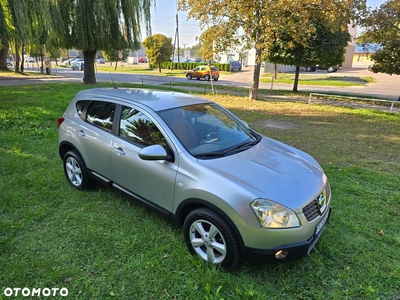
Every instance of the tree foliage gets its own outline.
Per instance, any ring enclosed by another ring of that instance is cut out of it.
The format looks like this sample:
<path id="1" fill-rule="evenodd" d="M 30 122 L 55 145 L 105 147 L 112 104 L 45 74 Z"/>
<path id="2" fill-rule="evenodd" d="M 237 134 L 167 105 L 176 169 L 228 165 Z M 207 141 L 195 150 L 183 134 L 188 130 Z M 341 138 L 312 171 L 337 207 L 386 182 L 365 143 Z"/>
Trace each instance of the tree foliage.
<path id="1" fill-rule="evenodd" d="M 94 63 L 97 50 L 105 50 L 109 51 L 129 48 L 133 50 L 140 48 L 140 40 L 141 24 L 145 25 L 147 34 L 151 33 L 150 10 L 154 0 L 31 0 L 0 0 L 0 47 L 5 47 L 14 41 L 15 47 L 22 44 L 31 55 L 42 56 L 45 44 L 50 53 L 54 52 L 57 47 L 68 49 L 74 48 L 82 51 L 85 58 L 84 83 L 96 83 Z M 0 49 L 0 68 L 5 62 L 6 55 L 4 49 Z"/>
<path id="2" fill-rule="evenodd" d="M 293 40 L 289 30 L 286 29 L 286 26 L 278 28 L 270 42 L 266 56 L 266 60 L 276 64 L 292 65 L 296 67 L 296 74 L 294 84 L 293 91 L 297 93 L 298 82 L 300 67 L 311 66 L 315 65 L 332 66 L 339 65 L 344 61 L 345 49 L 351 39 L 351 37 L 347 29 L 347 24 L 338 24 L 336 31 L 333 32 L 317 19 L 315 19 L 315 32 L 309 36 L 306 46 Z"/>
<path id="3" fill-rule="evenodd" d="M 159 72 L 161 73 L 161 63 L 166 62 L 170 60 L 173 53 L 172 37 L 171 39 L 161 34 L 157 34 L 147 37 L 143 42 L 143 44 L 146 48 L 146 54 L 150 61 L 151 65 L 158 65 Z"/>
<path id="4" fill-rule="evenodd" d="M 357 12 L 365 7 L 365 0 L 273 0 L 256 1 L 252 0 L 231 1 L 225 0 L 179 0 L 179 6 L 181 10 L 188 11 L 188 17 L 199 20 L 201 28 L 204 32 L 201 36 L 202 40 L 213 41 L 213 50 L 216 54 L 234 45 L 243 44 L 249 49 L 254 47 L 256 51 L 251 98 L 257 99 L 261 62 L 263 53 L 267 52 L 275 33 L 281 28 L 286 28 L 291 41 L 286 45 L 291 48 L 291 43 L 295 43 L 306 48 L 310 46 L 308 42 L 310 38 L 316 31 L 314 20 L 317 16 L 327 29 L 334 33 L 337 26 L 336 20 L 340 19 L 347 24 L 357 16 Z"/>
<path id="5" fill-rule="evenodd" d="M 56 32 L 61 35 L 60 42 L 61 46 L 68 49 L 75 48 L 83 51 L 85 63 L 84 78 L 84 83 L 96 83 L 94 68 L 94 64 L 97 50 L 104 50 L 108 51 L 128 48 L 135 50 L 140 48 L 140 24 L 144 23 L 147 33 L 151 33 L 150 14 L 150 10 L 153 0 L 86 0 L 57 0 L 59 9 L 55 11 L 56 19 L 62 20 L 55 28 Z"/>
<path id="6" fill-rule="evenodd" d="M 43 34 L 51 28 L 51 17 L 49 9 L 49 0 L 32 0 L 28 1 L 20 0 L 0 0 L 0 25 L 2 33 L 1 35 L 0 50 L 0 67 L 4 63 L 7 55 L 9 45 L 12 44 L 15 50 L 16 56 L 15 72 L 19 72 L 19 52 L 23 55 L 24 50 L 40 53 L 43 45 L 42 42 L 48 36 Z M 25 48 L 21 46 L 25 44 Z"/>
<path id="7" fill-rule="evenodd" d="M 370 69 L 375 73 L 379 72 L 383 73 L 400 75 L 400 0 L 389 0 L 376 9 L 372 10 L 363 21 L 362 24 L 365 29 L 362 34 L 358 39 L 358 42 L 366 44 L 373 43 L 380 45 L 377 49 L 375 53 L 371 55 L 374 63 Z"/>

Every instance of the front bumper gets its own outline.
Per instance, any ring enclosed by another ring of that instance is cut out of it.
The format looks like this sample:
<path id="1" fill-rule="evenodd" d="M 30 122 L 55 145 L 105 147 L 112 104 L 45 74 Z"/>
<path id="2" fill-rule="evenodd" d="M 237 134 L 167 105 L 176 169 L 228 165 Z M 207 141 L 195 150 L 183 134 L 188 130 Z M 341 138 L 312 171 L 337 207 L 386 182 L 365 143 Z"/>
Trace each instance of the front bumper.
<path id="1" fill-rule="evenodd" d="M 257 249 L 248 247 L 244 247 L 243 252 L 243 256 L 245 260 L 250 262 L 257 263 L 277 263 L 285 261 L 289 261 L 301 259 L 307 256 L 314 247 L 317 242 L 321 236 L 330 218 L 331 212 L 331 208 L 329 208 L 328 216 L 325 222 L 322 227 L 318 229 L 319 231 L 303 242 L 296 243 L 283 245 L 278 246 L 273 249 Z"/>

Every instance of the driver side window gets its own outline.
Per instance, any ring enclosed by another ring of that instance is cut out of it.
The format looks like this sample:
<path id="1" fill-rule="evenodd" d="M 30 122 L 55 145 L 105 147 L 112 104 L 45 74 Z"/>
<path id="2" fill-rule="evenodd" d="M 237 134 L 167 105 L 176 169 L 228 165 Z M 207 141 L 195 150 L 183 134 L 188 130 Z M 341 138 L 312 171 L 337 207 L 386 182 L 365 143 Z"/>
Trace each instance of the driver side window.
<path id="1" fill-rule="evenodd" d="M 123 106 L 122 108 L 120 121 L 119 132 L 119 137 L 132 143 L 141 148 L 153 145 L 158 144 L 162 146 L 167 150 L 167 143 L 165 138 L 157 127 L 148 116 L 138 110 L 131 108 L 132 107 Z"/>

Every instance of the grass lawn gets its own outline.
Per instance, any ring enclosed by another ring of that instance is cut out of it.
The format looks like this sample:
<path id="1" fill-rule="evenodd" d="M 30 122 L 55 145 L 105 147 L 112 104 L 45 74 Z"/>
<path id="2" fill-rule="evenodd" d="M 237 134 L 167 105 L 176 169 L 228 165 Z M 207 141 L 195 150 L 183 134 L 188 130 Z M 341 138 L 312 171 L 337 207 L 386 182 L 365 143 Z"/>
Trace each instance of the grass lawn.
<path id="1" fill-rule="evenodd" d="M 70 187 L 65 179 L 57 148 L 57 121 L 76 92 L 90 87 L 77 83 L 58 83 L 15 87 L 0 86 L 0 299 L 27 299 L 27 297 L 5 297 L 5 288 L 68 288 L 68 297 L 52 297 L 52 299 L 246 299 L 379 299 L 396 300 L 400 299 L 400 138 L 400 115 L 372 110 L 284 101 L 250 100 L 246 97 L 222 95 L 216 96 L 205 95 L 231 110 L 258 132 L 280 140 L 308 152 L 321 163 L 330 180 L 333 198 L 332 217 L 322 237 L 308 257 L 303 260 L 276 265 L 256 265 L 242 262 L 229 273 L 210 267 L 190 255 L 184 243 L 181 228 L 177 228 L 135 202 L 107 188 L 100 187 L 88 192 L 79 192 Z"/>
<path id="2" fill-rule="evenodd" d="M 345 76 L 341 76 L 335 73 L 331 73 L 330 75 L 324 75 L 320 74 L 314 75 L 304 74 L 300 74 L 299 79 L 299 85 L 329 86 L 336 86 L 340 87 L 353 86 L 361 86 L 375 81 L 374 77 L 367 77 Z M 266 73 L 260 78 L 260 82 L 268 83 L 272 82 L 278 83 L 293 84 L 295 76 L 295 73 L 278 73 L 277 78 L 273 78 L 273 73 Z"/>

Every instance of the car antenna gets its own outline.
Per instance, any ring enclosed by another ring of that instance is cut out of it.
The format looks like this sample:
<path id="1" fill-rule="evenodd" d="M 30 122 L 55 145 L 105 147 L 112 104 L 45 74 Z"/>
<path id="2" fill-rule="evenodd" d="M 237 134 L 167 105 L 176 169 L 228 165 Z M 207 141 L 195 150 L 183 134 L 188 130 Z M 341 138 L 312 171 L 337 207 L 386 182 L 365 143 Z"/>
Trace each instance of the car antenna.
<path id="1" fill-rule="evenodd" d="M 111 72 L 109 71 L 110 76 L 113 83 L 114 90 L 115 89 L 117 89 L 117 86 L 116 86 L 112 76 Z"/>

